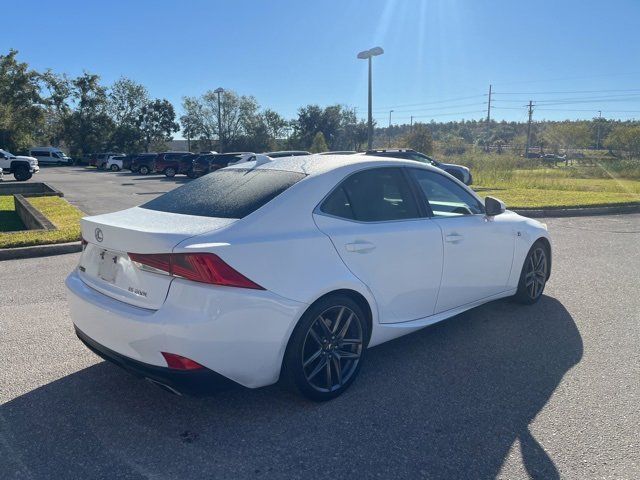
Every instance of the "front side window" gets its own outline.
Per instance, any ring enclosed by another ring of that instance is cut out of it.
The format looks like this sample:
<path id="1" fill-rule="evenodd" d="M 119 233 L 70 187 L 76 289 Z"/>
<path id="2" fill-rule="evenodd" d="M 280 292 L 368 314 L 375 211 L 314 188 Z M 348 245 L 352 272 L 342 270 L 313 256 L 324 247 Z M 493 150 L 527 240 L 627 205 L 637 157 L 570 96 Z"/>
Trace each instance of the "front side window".
<path id="1" fill-rule="evenodd" d="M 424 194 L 435 217 L 451 217 L 456 216 L 480 214 L 484 213 L 484 209 L 482 205 L 473 195 L 451 180 L 443 175 L 432 171 L 420 169 L 410 169 L 411 175 L 413 175 Z"/>
<path id="2" fill-rule="evenodd" d="M 341 183 L 322 204 L 321 210 L 325 213 L 343 218 L 366 222 L 390 221 L 417 218 L 421 216 L 410 187 L 399 168 L 375 168 L 353 174 Z"/>

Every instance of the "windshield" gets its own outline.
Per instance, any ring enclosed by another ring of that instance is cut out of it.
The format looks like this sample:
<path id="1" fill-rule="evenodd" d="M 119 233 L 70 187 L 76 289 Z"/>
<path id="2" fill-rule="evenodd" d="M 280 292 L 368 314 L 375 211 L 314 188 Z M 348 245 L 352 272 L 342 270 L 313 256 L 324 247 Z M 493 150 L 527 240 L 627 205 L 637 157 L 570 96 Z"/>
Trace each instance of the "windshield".
<path id="1" fill-rule="evenodd" d="M 1 150 L 0 148 L 0 154 L 4 155 L 7 158 L 15 158 L 17 157 L 10 152 L 5 150 Z"/>

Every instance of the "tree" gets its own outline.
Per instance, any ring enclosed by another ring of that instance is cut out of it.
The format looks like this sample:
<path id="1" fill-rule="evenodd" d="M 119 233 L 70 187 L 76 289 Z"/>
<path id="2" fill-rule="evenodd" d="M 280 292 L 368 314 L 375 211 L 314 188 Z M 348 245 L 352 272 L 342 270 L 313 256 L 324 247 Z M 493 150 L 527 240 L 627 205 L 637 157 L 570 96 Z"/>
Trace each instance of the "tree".
<path id="1" fill-rule="evenodd" d="M 312 143 L 315 136 L 318 132 L 322 132 L 330 149 L 335 150 L 346 149 L 353 145 L 354 141 L 353 137 L 349 135 L 356 131 L 353 127 L 356 123 L 355 115 L 353 111 L 341 105 L 335 105 L 324 108 L 317 105 L 308 105 L 298 110 L 298 118 L 293 121 L 294 137 L 292 142 L 302 148 L 308 148 Z"/>
<path id="2" fill-rule="evenodd" d="M 587 147 L 591 144 L 591 132 L 589 126 L 584 122 L 566 122 L 553 123 L 546 126 L 542 137 L 547 145 L 557 151 L 562 147 L 566 151 L 572 148 Z"/>
<path id="3" fill-rule="evenodd" d="M 288 123 L 285 119 L 276 112 L 270 109 L 265 109 L 262 114 L 263 119 L 269 136 L 271 140 L 271 148 L 276 148 L 276 141 L 283 135 Z"/>
<path id="4" fill-rule="evenodd" d="M 201 98 L 193 97 L 183 97 L 182 107 L 185 113 L 180 118 L 180 122 L 182 126 L 182 131 L 188 140 L 200 139 L 203 147 L 209 150 L 213 149 L 213 142 L 216 135 L 217 117 L 217 111 L 214 119 L 214 112 L 209 111 L 205 106 Z"/>
<path id="5" fill-rule="evenodd" d="M 143 109 L 150 102 L 146 88 L 142 85 L 125 77 L 120 77 L 112 86 L 108 95 L 108 112 L 115 125 L 112 137 L 112 144 L 118 151 L 132 152 L 137 151 L 143 142 L 143 136 L 137 124 Z"/>
<path id="6" fill-rule="evenodd" d="M 233 149 L 237 144 L 240 137 L 246 134 L 248 125 L 256 119 L 254 118 L 258 113 L 258 104 L 254 97 L 240 95 L 230 90 L 225 90 L 220 97 L 220 129 L 222 137 L 219 140 L 226 150 Z M 208 119 L 208 123 L 215 127 L 216 134 L 218 131 L 218 94 L 213 91 L 207 91 L 202 98 Z"/>
<path id="7" fill-rule="evenodd" d="M 620 125 L 615 127 L 612 131 L 606 138 L 604 144 L 608 148 L 622 156 L 625 156 L 631 159 L 634 158 L 640 158 L 640 125 Z"/>
<path id="8" fill-rule="evenodd" d="M 34 141 L 37 132 L 42 131 L 44 124 L 44 112 L 41 107 L 42 101 L 39 88 L 39 76 L 37 72 L 29 69 L 27 63 L 16 61 L 18 51 L 11 49 L 7 55 L 0 55 L 0 145 L 7 150 L 19 151 L 30 147 Z"/>
<path id="9" fill-rule="evenodd" d="M 111 136 L 115 126 L 107 111 L 107 89 L 99 83 L 100 76 L 86 72 L 71 81 L 71 97 L 74 103 L 75 109 L 65 120 L 65 139 L 73 155 L 104 150 L 110 146 Z"/>
<path id="10" fill-rule="evenodd" d="M 110 89 L 108 96 L 108 111 L 115 123 L 120 124 L 124 123 L 131 124 L 135 123 L 145 105 L 149 104 L 149 98 L 147 90 L 143 85 L 125 77 L 122 77 L 114 82 Z"/>
<path id="11" fill-rule="evenodd" d="M 69 102 L 71 99 L 72 90 L 70 82 L 66 75 L 60 75 L 55 73 L 50 69 L 40 75 L 40 82 L 43 101 L 45 108 L 45 116 L 44 129 L 41 135 L 43 142 L 55 146 L 59 146 L 65 135 L 65 123 L 71 112 L 71 108 Z"/>
<path id="12" fill-rule="evenodd" d="M 327 145 L 323 132 L 317 132 L 314 138 L 310 148 L 310 152 L 315 153 L 326 152 L 329 148 Z"/>
<path id="13" fill-rule="evenodd" d="M 420 152 L 427 154 L 431 154 L 433 151 L 433 139 L 429 127 L 422 123 L 415 123 L 412 129 L 405 138 L 403 143 L 408 147 Z"/>
<path id="14" fill-rule="evenodd" d="M 178 131 L 179 125 L 175 121 L 175 112 L 172 104 L 167 99 L 155 99 L 143 107 L 136 123 L 137 126 L 141 131 L 143 139 L 143 145 L 146 152 L 148 152 L 151 145 L 157 143 L 170 141 L 174 132 Z"/>

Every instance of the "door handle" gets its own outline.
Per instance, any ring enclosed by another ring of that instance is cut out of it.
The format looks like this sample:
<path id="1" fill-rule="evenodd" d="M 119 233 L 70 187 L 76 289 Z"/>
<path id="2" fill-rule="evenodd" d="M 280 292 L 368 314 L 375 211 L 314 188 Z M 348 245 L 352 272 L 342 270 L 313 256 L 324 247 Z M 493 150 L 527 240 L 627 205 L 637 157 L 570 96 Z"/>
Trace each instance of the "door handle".
<path id="1" fill-rule="evenodd" d="M 345 244 L 345 248 L 348 252 L 363 253 L 367 253 L 375 249 L 376 247 L 374 244 L 366 241 L 357 241 Z"/>
<path id="2" fill-rule="evenodd" d="M 452 234 L 447 234 L 445 237 L 445 241 L 449 243 L 459 243 L 464 238 L 462 235 L 455 233 L 450 233 Z"/>

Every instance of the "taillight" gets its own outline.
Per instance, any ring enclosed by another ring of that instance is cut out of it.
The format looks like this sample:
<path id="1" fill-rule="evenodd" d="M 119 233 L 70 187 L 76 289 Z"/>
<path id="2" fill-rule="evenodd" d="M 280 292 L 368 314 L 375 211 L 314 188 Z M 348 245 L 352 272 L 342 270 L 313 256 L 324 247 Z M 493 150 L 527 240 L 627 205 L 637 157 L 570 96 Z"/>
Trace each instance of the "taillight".
<path id="1" fill-rule="evenodd" d="M 188 358 L 175 354 L 165 352 L 161 352 L 166 361 L 169 368 L 179 370 L 196 370 L 204 368 L 203 366 L 192 360 Z"/>
<path id="2" fill-rule="evenodd" d="M 129 258 L 143 269 L 158 273 L 163 273 L 198 282 L 217 285 L 265 290 L 264 288 L 249 279 L 231 267 L 215 254 L 209 253 L 149 254 L 128 253 Z"/>

